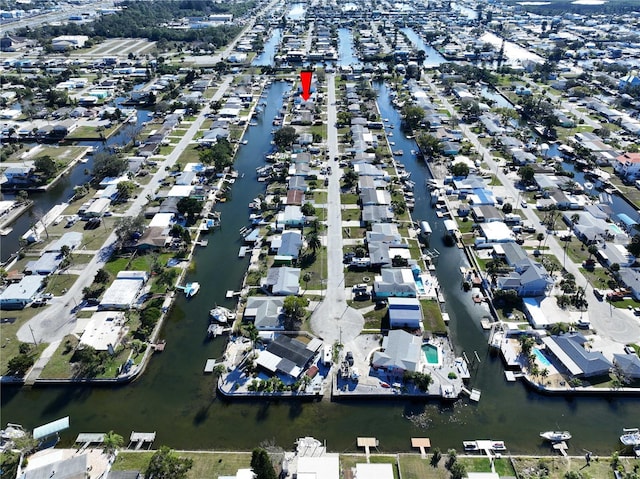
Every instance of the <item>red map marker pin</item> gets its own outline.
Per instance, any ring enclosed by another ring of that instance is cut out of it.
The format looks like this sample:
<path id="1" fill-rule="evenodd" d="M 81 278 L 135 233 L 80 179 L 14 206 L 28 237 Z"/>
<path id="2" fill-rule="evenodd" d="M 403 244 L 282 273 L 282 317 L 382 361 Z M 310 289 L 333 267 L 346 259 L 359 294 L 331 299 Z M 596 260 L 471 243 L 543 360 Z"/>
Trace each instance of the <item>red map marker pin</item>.
<path id="1" fill-rule="evenodd" d="M 302 97 L 306 102 L 310 98 L 311 94 L 311 84 L 313 72 L 311 71 L 301 71 L 300 76 L 302 88 Z"/>

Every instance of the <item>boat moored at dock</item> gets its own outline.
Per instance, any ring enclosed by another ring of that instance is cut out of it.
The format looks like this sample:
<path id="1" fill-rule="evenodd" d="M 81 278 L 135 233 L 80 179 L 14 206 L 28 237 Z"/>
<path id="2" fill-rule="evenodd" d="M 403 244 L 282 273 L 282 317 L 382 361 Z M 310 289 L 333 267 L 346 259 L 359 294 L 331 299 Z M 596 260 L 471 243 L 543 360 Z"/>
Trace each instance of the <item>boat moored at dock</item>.
<path id="1" fill-rule="evenodd" d="M 637 428 L 624 428 L 623 433 L 620 437 L 620 441 L 623 445 L 628 446 L 640 446 L 640 430 Z"/>
<path id="2" fill-rule="evenodd" d="M 571 439 L 571 434 L 567 431 L 546 431 L 540 433 L 540 437 L 548 441 L 554 442 L 558 442 L 565 441 Z"/>

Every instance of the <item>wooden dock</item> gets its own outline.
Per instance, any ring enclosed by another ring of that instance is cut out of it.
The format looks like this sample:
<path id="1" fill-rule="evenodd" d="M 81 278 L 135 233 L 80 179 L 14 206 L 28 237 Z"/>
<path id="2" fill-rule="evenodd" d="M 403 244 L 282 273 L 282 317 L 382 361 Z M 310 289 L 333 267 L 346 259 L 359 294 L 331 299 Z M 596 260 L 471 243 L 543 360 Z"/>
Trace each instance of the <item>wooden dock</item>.
<path id="1" fill-rule="evenodd" d="M 427 456 L 425 451 L 431 447 L 430 438 L 426 438 L 412 437 L 411 442 L 413 448 L 417 448 L 420 450 L 421 458 L 425 460 Z"/>
<path id="2" fill-rule="evenodd" d="M 129 444 L 127 449 L 133 449 L 137 450 L 141 449 L 144 444 L 148 442 L 148 449 L 150 449 L 152 444 L 155 440 L 156 432 L 149 433 L 139 432 L 132 431 Z"/>
<path id="3" fill-rule="evenodd" d="M 81 444 L 77 452 L 80 453 L 84 451 L 89 446 L 92 444 L 102 444 L 104 441 L 105 433 L 79 433 L 75 441 L 76 444 Z"/>
<path id="4" fill-rule="evenodd" d="M 378 444 L 379 444 L 378 440 L 374 437 L 357 437 L 357 447 L 363 447 L 365 450 L 366 462 L 369 463 L 370 461 L 370 448 L 372 447 L 377 448 Z"/>
<path id="5" fill-rule="evenodd" d="M 553 449 L 559 451 L 561 455 L 565 457 L 567 456 L 567 452 L 568 446 L 566 442 L 562 441 L 563 442 L 557 442 L 552 445 Z"/>
<path id="6" fill-rule="evenodd" d="M 224 363 L 222 362 L 217 362 L 217 360 L 213 359 L 207 359 L 204 369 L 204 373 L 213 373 L 214 369 L 219 365 L 224 365 Z"/>

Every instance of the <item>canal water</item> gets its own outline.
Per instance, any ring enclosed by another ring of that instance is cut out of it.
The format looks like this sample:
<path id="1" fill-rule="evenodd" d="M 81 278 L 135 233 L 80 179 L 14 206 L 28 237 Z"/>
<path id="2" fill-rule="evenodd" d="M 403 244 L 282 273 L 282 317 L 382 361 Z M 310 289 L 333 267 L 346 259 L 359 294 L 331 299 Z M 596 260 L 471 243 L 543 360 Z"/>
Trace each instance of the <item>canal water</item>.
<path id="1" fill-rule="evenodd" d="M 430 68 L 436 67 L 447 61 L 438 51 L 431 46 L 425 43 L 421 36 L 419 36 L 412 28 L 405 27 L 400 30 L 406 35 L 417 50 L 425 50 L 426 56 L 422 66 Z"/>
<path id="2" fill-rule="evenodd" d="M 34 202 L 31 213 L 27 212 L 10 225 L 13 230 L 7 235 L 2 237 L 2 248 L 0 248 L 0 261 L 5 261 L 18 250 L 20 238 L 37 220 L 45 214 L 55 205 L 67 201 L 73 195 L 74 187 L 90 180 L 90 173 L 93 167 L 93 156 L 89 156 L 87 163 L 78 163 L 50 189 L 44 192 L 32 192 L 28 195 Z M 111 137 L 105 142 L 81 142 L 78 146 L 92 146 L 97 153 L 107 147 L 125 144 L 131 140 L 133 131 L 142 128 L 142 123 L 147 122 L 151 118 L 152 112 L 147 110 L 137 110 L 137 123 L 124 125 L 117 134 Z M 15 194 L 5 193 L 4 198 L 8 200 L 15 198 Z M 32 148 L 37 144 L 30 144 L 26 147 Z M 65 149 L 61 145 L 59 149 Z"/>
<path id="3" fill-rule="evenodd" d="M 339 56 L 338 65 L 343 66 L 353 65 L 359 63 L 359 61 L 355 54 L 353 42 L 353 37 L 350 29 L 346 28 L 338 28 L 338 52 Z"/>
<path id="4" fill-rule="evenodd" d="M 269 39 L 264 43 L 263 52 L 256 56 L 252 63 L 253 66 L 264 66 L 273 65 L 275 53 L 278 47 L 281 40 L 282 32 L 281 28 L 274 28 L 271 32 Z"/>
<path id="5" fill-rule="evenodd" d="M 70 415 L 70 429 L 62 433 L 62 445 L 70 445 L 79 432 L 115 431 L 127 437 L 131 431 L 157 431 L 156 446 L 167 445 L 173 448 L 247 450 L 268 439 L 289 450 L 297 437 L 309 435 L 325 441 L 331 451 L 356 451 L 356 436 L 373 436 L 380 440 L 380 451 L 410 451 L 410 436 L 428 436 L 435 447 L 461 449 L 463 440 L 486 438 L 505 441 L 510 451 L 518 453 L 551 453 L 538 438 L 539 431 L 558 428 L 570 430 L 573 435 L 569 453 L 581 454 L 584 448 L 599 454 L 609 454 L 617 448 L 621 428 L 636 424 L 639 399 L 553 398 L 531 392 L 520 383 L 506 383 L 499 358 L 488 355 L 485 334 L 478 323 L 484 311 L 473 304 L 470 295 L 462 292 L 459 268 L 464 262 L 458 249 L 445 247 L 442 242 L 444 227 L 429 206 L 428 192 L 422 186 L 428 175 L 427 167 L 406 153 L 402 160 L 416 184 L 416 206 L 413 216 L 415 221 L 428 220 L 433 224 L 432 247 L 440 252 L 437 264 L 437 272 L 451 319 L 451 335 L 459 355 L 464 351 L 470 359 L 476 351 L 482 363 L 474 365 L 470 386 L 482 390 L 480 404 L 470 404 L 465 398 L 450 406 L 434 402 L 392 400 L 299 402 L 284 400 L 251 400 L 228 402 L 215 396 L 213 378 L 202 373 L 206 359 L 221 357 L 224 339 L 205 341 L 208 309 L 217 304 L 234 307 L 225 297 L 225 291 L 239 288 L 249 259 L 236 259 L 240 243 L 239 229 L 247 224 L 247 204 L 265 189 L 256 179 L 255 168 L 263 163 L 264 154 L 271 149 L 271 121 L 280 108 L 289 84 L 277 82 L 268 89 L 264 116 L 245 134 L 249 144 L 241 146 L 236 164 L 240 177 L 232 189 L 232 200 L 216 208 L 222 213 L 222 229 L 210 235 L 208 246 L 196 252 L 194 270 L 186 279 L 202 282 L 202 291 L 190 301 L 179 298 L 161 335 L 168 341 L 166 350 L 153 358 L 145 374 L 136 382 L 122 387 L 37 387 L 29 389 L 3 386 L 1 400 L 3 421 L 18 422 L 30 428 L 62 416 Z M 394 137 L 395 148 L 409 152 L 417 146 L 401 134 L 399 115 L 390 103 L 386 85 L 377 84 L 381 114 L 396 126 Z"/>

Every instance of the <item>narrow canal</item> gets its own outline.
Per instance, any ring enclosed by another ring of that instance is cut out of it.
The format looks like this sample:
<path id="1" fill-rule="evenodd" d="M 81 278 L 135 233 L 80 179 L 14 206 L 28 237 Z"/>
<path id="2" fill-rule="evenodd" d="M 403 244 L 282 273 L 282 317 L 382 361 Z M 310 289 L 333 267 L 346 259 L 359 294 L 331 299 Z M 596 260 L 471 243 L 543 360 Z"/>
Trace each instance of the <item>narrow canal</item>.
<path id="1" fill-rule="evenodd" d="M 407 37 L 417 50 L 425 50 L 426 56 L 422 66 L 429 68 L 434 68 L 447 61 L 435 48 L 425 43 L 421 36 L 420 36 L 412 29 L 407 27 L 400 29 Z"/>
<path id="2" fill-rule="evenodd" d="M 352 32 L 349 28 L 338 28 L 338 51 L 339 57 L 338 64 L 341 66 L 347 66 L 357 64 L 360 62 L 355 55 Z"/>
<path id="3" fill-rule="evenodd" d="M 274 57 L 281 40 L 282 32 L 281 28 L 274 28 L 271 32 L 269 39 L 264 43 L 263 50 L 253 61 L 252 64 L 254 66 L 264 66 L 273 65 L 274 61 Z"/>

